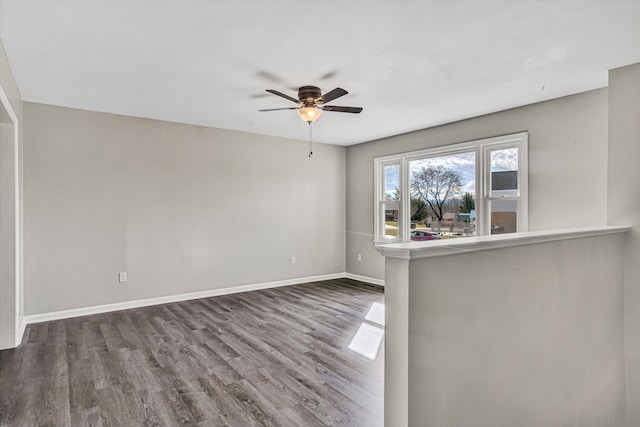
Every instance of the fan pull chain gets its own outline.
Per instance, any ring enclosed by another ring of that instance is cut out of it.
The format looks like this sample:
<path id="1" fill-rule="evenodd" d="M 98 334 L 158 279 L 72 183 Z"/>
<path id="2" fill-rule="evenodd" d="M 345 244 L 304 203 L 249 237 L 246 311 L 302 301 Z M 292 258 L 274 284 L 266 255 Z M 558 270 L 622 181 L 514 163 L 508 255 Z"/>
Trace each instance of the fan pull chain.
<path id="1" fill-rule="evenodd" d="M 307 156 L 311 157 L 313 155 L 312 146 L 312 122 L 310 121 L 308 122 L 309 126 L 309 155 Z"/>

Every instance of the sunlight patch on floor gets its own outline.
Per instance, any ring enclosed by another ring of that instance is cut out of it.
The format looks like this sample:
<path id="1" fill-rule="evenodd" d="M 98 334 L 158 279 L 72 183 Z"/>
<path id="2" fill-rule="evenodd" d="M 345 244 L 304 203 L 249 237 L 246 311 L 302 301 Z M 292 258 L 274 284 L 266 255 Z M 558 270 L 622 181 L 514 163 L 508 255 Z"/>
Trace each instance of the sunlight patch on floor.
<path id="1" fill-rule="evenodd" d="M 377 356 L 384 334 L 384 304 L 377 303 L 373 303 L 364 319 L 348 346 L 349 349 L 371 360 L 375 360 Z"/>
<path id="2" fill-rule="evenodd" d="M 379 304 L 381 303 L 374 302 L 371 307 L 369 311 L 365 317 L 365 320 L 383 326 L 385 325 L 385 308 L 384 304 Z"/>
<path id="3" fill-rule="evenodd" d="M 384 334 L 383 329 L 366 323 L 362 323 L 349 345 L 348 348 L 366 357 L 371 360 L 375 360 Z"/>

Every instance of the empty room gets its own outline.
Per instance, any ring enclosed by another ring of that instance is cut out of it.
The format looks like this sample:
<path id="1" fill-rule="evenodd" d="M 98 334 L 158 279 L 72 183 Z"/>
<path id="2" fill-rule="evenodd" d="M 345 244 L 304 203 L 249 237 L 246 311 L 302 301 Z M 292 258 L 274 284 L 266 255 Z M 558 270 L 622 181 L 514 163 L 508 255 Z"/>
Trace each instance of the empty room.
<path id="1" fill-rule="evenodd" d="M 0 0 L 0 425 L 5 426 L 472 426 L 640 426 L 640 97 L 640 1 L 386 1 L 363 2 L 152 0 Z"/>

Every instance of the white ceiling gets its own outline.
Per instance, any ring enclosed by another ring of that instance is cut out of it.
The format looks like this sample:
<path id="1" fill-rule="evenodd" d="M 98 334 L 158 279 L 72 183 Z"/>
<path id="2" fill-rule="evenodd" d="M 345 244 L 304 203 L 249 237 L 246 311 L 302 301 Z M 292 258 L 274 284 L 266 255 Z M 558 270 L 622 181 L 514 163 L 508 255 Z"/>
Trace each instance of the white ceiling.
<path id="1" fill-rule="evenodd" d="M 24 100 L 28 101 L 301 139 L 307 138 L 307 125 L 292 111 L 258 113 L 258 109 L 296 106 L 286 100 L 264 92 L 270 88 L 295 96 L 300 85 L 317 85 L 325 92 L 339 86 L 351 92 L 330 104 L 363 107 L 361 115 L 326 112 L 313 127 L 315 141 L 348 145 L 606 86 L 607 70 L 640 61 L 640 1 L 593 0 L 573 1 L 360 1 L 234 1 L 0 0 L 0 34 Z"/>

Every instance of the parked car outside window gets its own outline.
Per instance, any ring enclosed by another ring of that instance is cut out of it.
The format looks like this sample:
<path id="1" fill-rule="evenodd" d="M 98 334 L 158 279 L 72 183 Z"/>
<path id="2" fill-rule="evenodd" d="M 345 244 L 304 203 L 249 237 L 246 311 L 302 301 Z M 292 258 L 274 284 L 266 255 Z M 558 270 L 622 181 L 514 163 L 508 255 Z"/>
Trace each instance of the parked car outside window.
<path id="1" fill-rule="evenodd" d="M 419 241 L 436 240 L 440 239 L 440 234 L 438 233 L 434 233 L 425 231 L 415 230 L 417 231 L 412 231 L 410 234 L 410 239 L 413 241 Z"/>

